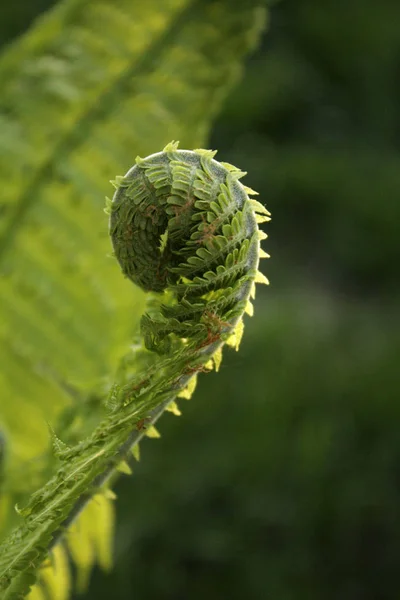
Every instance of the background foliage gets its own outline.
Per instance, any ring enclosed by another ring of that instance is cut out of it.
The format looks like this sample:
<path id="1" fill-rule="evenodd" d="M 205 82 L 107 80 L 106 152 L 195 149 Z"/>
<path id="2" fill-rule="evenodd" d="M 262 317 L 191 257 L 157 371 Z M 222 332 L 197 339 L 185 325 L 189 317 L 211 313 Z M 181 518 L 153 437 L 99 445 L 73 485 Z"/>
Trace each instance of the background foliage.
<path id="1" fill-rule="evenodd" d="M 248 323 L 241 354 L 227 356 L 219 376 L 203 378 L 193 401 L 185 405 L 182 419 L 164 418 L 161 426 L 162 440 L 146 443 L 134 477 L 120 482 L 115 569 L 111 575 L 96 573 L 89 592 L 93 598 L 225 598 L 334 599 L 377 600 L 398 597 L 400 462 L 398 361 L 400 341 L 397 309 L 399 249 L 397 229 L 400 215 L 400 90 L 397 74 L 400 67 L 400 9 L 394 1 L 283 0 L 271 10 L 271 29 L 259 52 L 250 60 L 245 78 L 231 96 L 212 133 L 210 147 L 218 147 L 220 157 L 249 171 L 248 184 L 257 189 L 273 215 L 268 248 L 272 256 L 267 272 L 273 285 L 256 299 L 257 320 Z M 3 43 L 24 29 L 47 3 L 19 0 L 2 9 L 1 32 Z"/>

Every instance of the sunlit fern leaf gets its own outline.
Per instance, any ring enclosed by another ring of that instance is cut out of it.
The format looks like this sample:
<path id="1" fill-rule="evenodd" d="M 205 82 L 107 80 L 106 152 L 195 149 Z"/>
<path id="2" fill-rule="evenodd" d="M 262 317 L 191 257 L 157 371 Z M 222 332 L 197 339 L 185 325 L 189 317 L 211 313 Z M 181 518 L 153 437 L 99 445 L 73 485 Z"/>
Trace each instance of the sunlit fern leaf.
<path id="1" fill-rule="evenodd" d="M 46 600 L 45 590 L 39 585 L 41 584 L 35 584 L 32 588 L 28 596 L 27 595 L 27 600 Z"/>
<path id="2" fill-rule="evenodd" d="M 79 593 L 83 593 L 87 587 L 91 570 L 95 563 L 99 564 L 104 570 L 109 570 L 112 565 L 112 537 L 114 517 L 114 507 L 107 494 L 97 494 L 68 530 L 65 540 L 55 546 L 49 557 L 43 564 L 38 573 L 38 580 L 27 597 L 27 600 L 39 600 L 49 598 L 53 600 L 68 600 L 73 585 Z M 75 584 L 73 583 L 69 564 L 69 555 L 76 564 L 77 575 Z"/>
<path id="3" fill-rule="evenodd" d="M 114 509 L 111 500 L 103 494 L 96 494 L 86 508 L 68 530 L 66 540 L 69 551 L 73 559 L 77 566 L 77 590 L 82 593 L 86 589 L 91 569 L 96 562 L 105 570 L 109 570 L 112 565 L 112 536 L 114 517 Z"/>
<path id="4" fill-rule="evenodd" d="M 40 570 L 38 578 L 38 582 L 32 589 L 26 600 L 34 600 L 44 598 L 50 598 L 56 600 L 68 600 L 71 587 L 71 580 L 67 553 L 64 545 L 60 544 L 55 547 L 50 556 Z"/>

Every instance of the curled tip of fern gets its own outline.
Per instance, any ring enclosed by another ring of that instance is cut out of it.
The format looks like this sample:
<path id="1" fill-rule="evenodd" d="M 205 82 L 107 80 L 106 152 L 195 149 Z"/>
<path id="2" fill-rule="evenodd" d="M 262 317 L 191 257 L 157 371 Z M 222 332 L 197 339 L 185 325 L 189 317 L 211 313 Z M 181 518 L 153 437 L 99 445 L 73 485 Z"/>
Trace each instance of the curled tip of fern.
<path id="1" fill-rule="evenodd" d="M 146 291 L 163 292 L 166 300 L 161 309 L 161 316 L 156 320 L 147 314 L 142 324 L 146 345 L 152 349 L 168 347 L 166 340 L 171 332 L 180 338 L 190 338 L 202 329 L 207 332 L 206 343 L 211 343 L 224 333 L 230 334 L 248 306 L 248 300 L 254 282 L 259 281 L 258 264 L 260 257 L 260 233 L 257 223 L 267 219 L 269 214 L 262 204 L 250 198 L 255 192 L 238 181 L 246 174 L 230 164 L 216 161 L 214 151 L 201 149 L 193 150 L 180 150 L 177 142 L 171 142 L 160 152 L 136 160 L 136 164 L 122 177 L 117 177 L 113 183 L 116 189 L 112 202 L 106 203 L 110 216 L 110 233 L 116 257 L 125 276 Z"/>

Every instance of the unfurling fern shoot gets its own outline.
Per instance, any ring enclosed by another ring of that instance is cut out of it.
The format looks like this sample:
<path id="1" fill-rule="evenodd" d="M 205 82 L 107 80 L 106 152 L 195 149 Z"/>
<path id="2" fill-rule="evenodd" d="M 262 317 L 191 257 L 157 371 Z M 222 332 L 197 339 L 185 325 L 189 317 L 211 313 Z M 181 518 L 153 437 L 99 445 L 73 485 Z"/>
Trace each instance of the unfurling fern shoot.
<path id="1" fill-rule="evenodd" d="M 246 174 L 230 164 L 213 160 L 216 152 L 202 149 L 191 151 L 178 149 L 178 143 L 171 142 L 162 152 L 151 155 L 144 159 L 137 157 L 135 166 L 114 182 L 117 189 L 110 204 L 110 232 L 116 256 L 125 276 L 148 292 L 164 292 L 157 311 L 142 317 L 142 330 L 147 348 L 163 353 L 168 352 L 174 340 L 188 340 L 192 348 L 210 356 L 216 348 L 231 337 L 236 328 L 240 330 L 241 319 L 245 311 L 252 314 L 251 298 L 257 281 L 267 283 L 266 278 L 258 272 L 259 257 L 267 255 L 260 249 L 260 239 L 267 236 L 258 230 L 258 223 L 269 220 L 269 213 L 262 204 L 250 198 L 255 192 L 238 181 Z"/>
<path id="2" fill-rule="evenodd" d="M 269 220 L 269 214 L 262 204 L 250 198 L 255 192 L 238 181 L 245 174 L 229 164 L 214 160 L 214 152 L 207 150 L 179 150 L 177 143 L 172 142 L 161 152 L 136 161 L 136 165 L 114 183 L 116 190 L 113 200 L 106 203 L 110 217 L 110 233 L 116 257 L 125 275 L 149 293 L 147 311 L 140 322 L 145 348 L 139 343 L 125 359 L 107 398 L 107 415 L 90 435 L 72 446 L 57 444 L 58 470 L 45 486 L 32 495 L 27 505 L 18 511 L 25 521 L 0 546 L 0 597 L 5 600 L 23 599 L 34 581 L 39 566 L 95 494 L 109 498 L 107 490 L 118 470 L 128 471 L 125 460 L 132 449 L 137 459 L 138 444 L 142 436 L 157 437 L 153 424 L 166 409 L 180 415 L 175 398 L 189 398 L 194 388 L 197 374 L 220 366 L 222 344 L 238 347 L 243 329 L 242 318 L 244 313 L 252 314 L 252 300 L 257 282 L 268 282 L 258 270 L 259 258 L 267 255 L 260 249 L 260 240 L 266 237 L 258 228 L 258 223 Z M 41 577 L 31 593 L 40 593 Z M 68 545 L 75 538 L 66 536 Z"/>

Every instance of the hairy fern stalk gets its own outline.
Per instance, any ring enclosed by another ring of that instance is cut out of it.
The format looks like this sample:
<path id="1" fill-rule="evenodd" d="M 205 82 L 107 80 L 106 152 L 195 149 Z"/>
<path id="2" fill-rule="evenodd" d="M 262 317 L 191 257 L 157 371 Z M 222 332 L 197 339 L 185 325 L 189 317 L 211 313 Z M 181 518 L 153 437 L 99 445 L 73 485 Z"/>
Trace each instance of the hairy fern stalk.
<path id="1" fill-rule="evenodd" d="M 268 283 L 258 270 L 259 257 L 266 256 L 260 248 L 260 239 L 266 236 L 258 228 L 258 223 L 269 219 L 269 212 L 251 196 L 256 193 L 238 181 L 245 174 L 231 165 L 214 160 L 215 152 L 207 150 L 179 150 L 177 143 L 172 142 L 161 152 L 143 159 L 137 158 L 135 166 L 114 182 L 116 190 L 113 200 L 107 200 L 106 210 L 110 215 L 110 232 L 116 257 L 125 276 L 148 292 L 147 310 L 141 321 L 142 343 L 136 343 L 122 363 L 115 380 L 103 400 L 107 410 L 105 418 L 86 439 L 69 447 L 54 435 L 53 445 L 59 464 L 58 470 L 45 486 L 33 495 L 28 503 L 20 512 L 24 522 L 0 546 L 0 581 L 1 599 L 23 598 L 35 580 L 38 568 L 49 569 L 44 560 L 51 549 L 54 561 L 65 568 L 62 542 L 67 529 L 94 495 L 99 499 L 110 499 L 109 487 L 119 469 L 126 470 L 125 460 L 131 450 L 137 455 L 138 442 L 144 434 L 156 435 L 153 424 L 166 408 L 179 415 L 176 398 L 189 398 L 194 390 L 197 374 L 220 366 L 222 346 L 226 343 L 237 348 L 243 331 L 242 318 L 245 312 L 251 314 L 256 282 Z M 34 586 L 29 598 L 40 598 L 40 588 Z"/>

